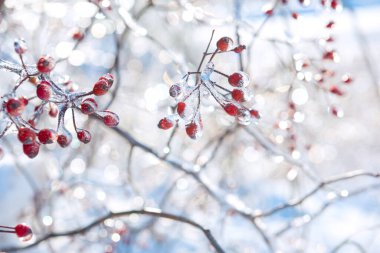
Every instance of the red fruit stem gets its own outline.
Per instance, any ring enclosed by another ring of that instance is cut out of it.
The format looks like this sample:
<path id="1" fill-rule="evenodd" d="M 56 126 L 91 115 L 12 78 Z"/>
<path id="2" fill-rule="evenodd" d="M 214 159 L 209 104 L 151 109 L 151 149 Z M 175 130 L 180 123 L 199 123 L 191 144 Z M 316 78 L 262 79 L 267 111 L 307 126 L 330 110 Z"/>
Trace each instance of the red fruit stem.
<path id="1" fill-rule="evenodd" d="M 77 128 L 76 122 L 75 119 L 75 115 L 73 107 L 71 110 L 72 110 L 72 116 L 74 128 L 76 133 L 78 133 Z"/>
<path id="2" fill-rule="evenodd" d="M 202 73 L 198 71 L 199 72 L 188 72 L 183 78 L 187 77 L 186 78 L 186 82 L 187 84 L 190 75 L 197 74 L 197 75 Z"/>
<path id="3" fill-rule="evenodd" d="M 29 73 L 28 72 L 24 61 L 23 58 L 22 54 L 18 54 L 21 62 L 22 64 L 22 66 L 26 73 L 29 78 Z"/>
<path id="4" fill-rule="evenodd" d="M 87 96 L 95 94 L 93 93 L 95 92 L 91 91 L 77 96 L 75 97 L 77 98 L 84 97 Z"/>
<path id="5" fill-rule="evenodd" d="M 209 60 L 210 63 L 216 54 L 217 54 L 218 50 L 217 48 L 211 56 Z"/>
<path id="6" fill-rule="evenodd" d="M 13 231 L 0 230 L 1 233 L 11 233 L 15 234 L 17 232 Z"/>
<path id="7" fill-rule="evenodd" d="M 13 229 L 14 230 L 16 228 L 7 226 L 1 226 L 0 224 L 0 228 L 2 228 Z"/>
<path id="8" fill-rule="evenodd" d="M 217 87 L 225 91 L 230 93 L 231 91 L 219 85 L 215 82 L 211 82 L 212 85 Z"/>
<path id="9" fill-rule="evenodd" d="M 197 69 L 197 72 L 200 72 L 200 70 L 204 61 L 204 60 L 208 53 L 209 48 L 213 38 L 215 30 L 213 30 L 208 44 L 206 49 L 204 53 L 203 54 L 202 58 L 199 65 Z"/>
<path id="10" fill-rule="evenodd" d="M 215 72 L 223 76 L 228 78 L 230 76 L 224 73 L 214 69 L 214 73 Z"/>
<path id="11" fill-rule="evenodd" d="M 208 57 L 208 55 L 217 54 L 229 53 L 234 51 L 234 49 L 230 49 L 232 50 L 223 51 L 219 51 L 215 53 L 216 52 L 211 52 L 206 54 Z"/>

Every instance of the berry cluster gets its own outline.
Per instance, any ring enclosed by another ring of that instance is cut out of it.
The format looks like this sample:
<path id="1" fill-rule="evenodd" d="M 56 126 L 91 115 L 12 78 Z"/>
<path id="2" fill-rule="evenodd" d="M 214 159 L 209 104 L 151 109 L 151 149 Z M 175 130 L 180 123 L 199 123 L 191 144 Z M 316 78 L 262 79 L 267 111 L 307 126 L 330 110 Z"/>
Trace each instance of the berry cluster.
<path id="1" fill-rule="evenodd" d="M 30 227 L 24 224 L 19 224 L 14 227 L 2 226 L 0 226 L 0 233 L 13 233 L 17 235 L 21 241 L 28 241 L 33 238 L 33 233 Z"/>
<path id="2" fill-rule="evenodd" d="M 114 127 L 118 125 L 119 119 L 115 113 L 105 110 L 99 110 L 97 102 L 91 95 L 100 96 L 106 94 L 113 85 L 114 79 L 111 74 L 106 74 L 100 77 L 98 81 L 94 84 L 92 91 L 86 92 L 75 92 L 70 81 L 55 81 L 51 78 L 50 73 L 55 67 L 55 62 L 53 58 L 49 56 L 42 56 L 39 58 L 35 70 L 33 67 L 27 68 L 23 60 L 22 56 L 27 50 L 24 40 L 16 40 L 14 44 L 16 52 L 19 56 L 23 67 L 20 76 L 21 81 L 17 84 L 11 92 L 2 96 L 1 110 L 8 120 L 8 125 L 1 136 L 4 135 L 5 131 L 13 125 L 17 128 L 19 141 L 23 144 L 23 151 L 29 158 L 33 158 L 38 155 L 41 144 L 50 144 L 56 142 L 63 148 L 69 146 L 72 140 L 72 135 L 65 127 L 64 119 L 67 111 L 71 108 L 73 115 L 73 123 L 78 140 L 84 143 L 88 143 L 92 139 L 89 130 L 81 129 L 76 126 L 74 109 L 86 115 L 90 115 L 99 118 L 103 120 L 104 124 L 110 127 Z M 58 116 L 58 121 L 56 129 L 44 128 L 41 129 L 37 128 L 37 124 L 41 117 L 47 111 L 49 116 L 54 118 Z M 36 87 L 36 92 L 35 96 L 28 97 L 15 95 L 18 89 L 27 80 Z M 27 109 L 28 105 L 34 106 L 34 110 Z M 32 105 L 31 100 L 36 101 L 36 104 Z"/>
<path id="3" fill-rule="evenodd" d="M 250 124 L 252 120 L 260 118 L 258 111 L 244 104 L 253 98 L 251 90 L 248 87 L 250 81 L 248 75 L 242 71 L 238 71 L 229 75 L 223 73 L 217 70 L 213 62 L 214 56 L 221 53 L 230 52 L 241 53 L 245 48 L 244 44 L 233 47 L 233 42 L 231 38 L 227 37 L 223 37 L 216 42 L 216 50 L 212 53 L 205 52 L 197 72 L 189 72 L 178 82 L 172 85 L 169 90 L 169 95 L 176 100 L 177 104 L 175 113 L 164 118 L 159 121 L 158 127 L 165 130 L 170 129 L 177 121 L 183 121 L 185 125 L 187 135 L 192 139 L 196 139 L 202 135 L 203 126 L 200 111 L 201 96 L 212 96 L 228 115 L 235 117 L 239 123 L 246 125 Z M 211 78 L 214 73 L 225 77 L 228 84 L 228 88 L 215 82 Z M 210 56 L 209 60 L 201 72 L 200 71 L 206 56 Z M 193 80 L 189 78 L 194 76 Z"/>

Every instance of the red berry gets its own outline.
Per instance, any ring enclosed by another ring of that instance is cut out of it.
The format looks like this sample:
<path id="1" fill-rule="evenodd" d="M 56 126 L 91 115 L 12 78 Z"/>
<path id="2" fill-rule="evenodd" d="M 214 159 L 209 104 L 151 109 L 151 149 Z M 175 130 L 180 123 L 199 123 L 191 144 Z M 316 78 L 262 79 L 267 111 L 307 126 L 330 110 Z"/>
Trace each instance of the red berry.
<path id="1" fill-rule="evenodd" d="M 260 119 L 261 118 L 260 114 L 257 110 L 253 109 L 251 109 L 250 112 L 251 116 L 257 119 Z"/>
<path id="2" fill-rule="evenodd" d="M 40 146 L 37 142 L 33 142 L 29 144 L 23 144 L 23 150 L 24 154 L 28 156 L 29 158 L 33 158 L 37 156 L 39 152 L 39 146 Z"/>
<path id="3" fill-rule="evenodd" d="M 107 81 L 102 79 L 103 80 L 99 80 L 94 84 L 93 91 L 94 95 L 99 96 L 103 95 L 107 93 L 110 87 L 110 86 Z"/>
<path id="4" fill-rule="evenodd" d="M 34 76 L 30 76 L 32 77 L 29 77 L 28 81 L 33 84 L 36 85 L 38 84 L 38 78 Z"/>
<path id="5" fill-rule="evenodd" d="M 294 11 L 291 15 L 293 19 L 297 20 L 299 16 L 298 13 L 295 12 Z"/>
<path id="6" fill-rule="evenodd" d="M 218 50 L 223 51 L 223 52 L 229 50 L 229 49 L 232 45 L 233 44 L 233 40 L 231 38 L 227 37 L 222 37 L 222 38 L 218 40 L 216 45 L 217 45 Z"/>
<path id="7" fill-rule="evenodd" d="M 349 74 L 346 74 L 342 76 L 342 80 L 345 84 L 349 84 L 352 83 L 353 79 Z"/>
<path id="8" fill-rule="evenodd" d="M 57 116 L 58 112 L 58 110 L 57 106 L 53 105 L 52 105 L 49 111 L 49 116 L 53 117 L 53 118 Z"/>
<path id="9" fill-rule="evenodd" d="M 14 41 L 14 48 L 16 53 L 20 55 L 25 53 L 27 50 L 27 48 L 25 40 L 21 39 L 18 39 Z"/>
<path id="10" fill-rule="evenodd" d="M 106 111 L 104 111 L 108 114 L 104 116 L 103 119 L 104 124 L 109 127 L 116 127 L 119 123 L 119 119 L 118 115 L 112 112 Z"/>
<path id="11" fill-rule="evenodd" d="M 35 141 L 36 135 L 34 131 L 29 128 L 23 127 L 19 129 L 18 134 L 18 139 L 19 139 L 21 143 L 26 144 L 30 144 Z"/>
<path id="12" fill-rule="evenodd" d="M 274 10 L 272 9 L 268 9 L 270 10 L 266 10 L 265 13 L 267 16 L 272 16 L 274 14 Z"/>
<path id="13" fill-rule="evenodd" d="M 332 9 L 336 9 L 338 5 L 338 0 L 331 0 L 331 7 Z"/>
<path id="14" fill-rule="evenodd" d="M 108 73 L 104 75 L 99 78 L 99 80 L 105 80 L 108 84 L 110 89 L 112 87 L 114 80 L 114 78 L 112 74 Z"/>
<path id="15" fill-rule="evenodd" d="M 52 94 L 52 89 L 50 83 L 46 82 L 41 82 L 37 87 L 37 88 L 36 92 L 38 97 L 42 100 L 49 100 L 49 99 Z"/>
<path id="16" fill-rule="evenodd" d="M 30 119 L 31 120 L 28 120 L 29 125 L 33 127 L 36 127 L 36 124 L 34 120 Z"/>
<path id="17" fill-rule="evenodd" d="M 171 128 L 172 126 L 173 128 L 173 121 L 167 118 L 164 118 L 160 120 L 158 124 L 158 127 L 161 129 L 166 130 Z"/>
<path id="18" fill-rule="evenodd" d="M 235 73 L 231 74 L 228 78 L 228 82 L 231 83 L 229 84 L 236 87 L 240 87 L 244 86 L 242 84 L 243 76 L 239 73 Z"/>
<path id="19" fill-rule="evenodd" d="M 224 106 L 224 111 L 225 109 L 226 113 L 232 116 L 237 116 L 239 112 L 238 107 L 233 104 L 229 103 Z"/>
<path id="20" fill-rule="evenodd" d="M 54 130 L 50 129 L 42 129 L 38 134 L 38 138 L 41 143 L 44 144 L 50 144 L 56 141 L 58 137 L 57 133 Z"/>
<path id="21" fill-rule="evenodd" d="M 74 40 L 78 40 L 78 41 L 83 39 L 84 37 L 84 33 L 78 29 L 79 30 L 75 30 L 72 34 L 73 35 L 71 35 Z"/>
<path id="22" fill-rule="evenodd" d="M 288 105 L 291 110 L 296 110 L 296 106 L 295 103 L 291 102 L 290 101 Z"/>
<path id="23" fill-rule="evenodd" d="M 333 50 L 331 51 L 326 51 L 323 55 L 323 59 L 327 60 L 331 60 L 334 61 L 336 57 L 337 56 L 335 51 Z"/>
<path id="24" fill-rule="evenodd" d="M 29 101 L 26 97 L 22 96 L 23 97 L 19 97 L 18 99 L 22 104 L 24 107 L 28 105 Z"/>
<path id="25" fill-rule="evenodd" d="M 329 36 L 326 40 L 326 42 L 333 42 L 334 40 L 335 39 L 331 36 Z"/>
<path id="26" fill-rule="evenodd" d="M 245 100 L 244 96 L 244 92 L 243 91 L 238 89 L 234 89 L 231 93 L 233 99 L 238 102 L 244 102 Z"/>
<path id="27" fill-rule="evenodd" d="M 232 50 L 236 53 L 240 53 L 247 48 L 246 47 L 245 45 L 240 45 L 236 47 Z"/>
<path id="28" fill-rule="evenodd" d="M 198 130 L 198 128 L 197 124 L 193 122 L 194 123 L 191 123 L 187 125 L 186 126 L 186 132 L 189 137 L 193 139 L 196 139 Z"/>
<path id="29" fill-rule="evenodd" d="M 70 145 L 71 141 L 72 141 L 72 137 L 71 134 L 60 134 L 62 135 L 58 135 L 58 137 L 57 141 L 59 145 L 63 148 L 64 148 Z"/>
<path id="30" fill-rule="evenodd" d="M 6 109 L 8 114 L 12 116 L 19 116 L 23 111 L 25 107 L 23 103 L 18 99 L 14 98 L 9 98 L 11 99 L 8 99 L 5 105 Z"/>
<path id="31" fill-rule="evenodd" d="M 335 106 L 332 106 L 328 109 L 330 109 L 330 113 L 339 118 L 343 117 L 344 116 L 344 112 L 339 108 Z"/>
<path id="32" fill-rule="evenodd" d="M 330 92 L 336 95 L 340 96 L 344 95 L 344 92 L 337 87 L 338 86 L 332 85 L 330 88 Z"/>
<path id="33" fill-rule="evenodd" d="M 24 238 L 27 239 L 25 238 L 31 239 L 32 235 L 32 231 L 30 227 L 24 224 L 18 224 L 15 228 L 16 235 L 20 238 Z"/>
<path id="34" fill-rule="evenodd" d="M 82 129 L 78 129 L 77 134 L 77 136 L 79 140 L 80 141 L 86 144 L 90 142 L 91 140 L 91 135 L 89 131 Z"/>
<path id="35" fill-rule="evenodd" d="M 184 113 L 186 106 L 187 105 L 183 102 L 179 102 L 177 105 L 177 112 L 180 117 L 184 117 Z"/>
<path id="36" fill-rule="evenodd" d="M 169 90 L 169 95 L 174 98 L 178 97 L 181 93 L 182 92 L 182 88 L 177 84 L 175 84 L 171 86 Z"/>
<path id="37" fill-rule="evenodd" d="M 48 73 L 52 71 L 54 69 L 55 65 L 54 59 L 50 56 L 41 56 L 38 61 L 37 64 L 37 68 L 39 72 L 44 73 Z"/>
<path id="38" fill-rule="evenodd" d="M 335 23 L 334 21 L 330 21 L 327 25 L 326 23 L 326 28 L 330 29 L 334 27 Z"/>
<path id="39" fill-rule="evenodd" d="M 87 99 L 83 100 L 80 106 L 81 108 L 81 112 L 84 114 L 88 115 L 94 113 L 98 108 L 98 106 L 95 100 L 96 99 L 90 98 L 85 98 Z"/>

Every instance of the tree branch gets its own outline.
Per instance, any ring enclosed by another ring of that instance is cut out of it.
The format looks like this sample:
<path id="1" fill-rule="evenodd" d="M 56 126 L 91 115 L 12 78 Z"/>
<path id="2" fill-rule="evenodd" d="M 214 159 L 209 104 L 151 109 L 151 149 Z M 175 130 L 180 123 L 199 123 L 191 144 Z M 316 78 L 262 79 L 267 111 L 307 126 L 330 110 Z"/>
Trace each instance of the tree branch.
<path id="1" fill-rule="evenodd" d="M 217 253 L 221 253 L 225 252 L 216 240 L 209 229 L 204 228 L 203 226 L 185 217 L 168 213 L 161 212 L 161 210 L 149 209 L 143 209 L 139 210 L 133 210 L 121 212 L 111 212 L 108 214 L 95 220 L 89 224 L 83 227 L 76 229 L 64 232 L 60 232 L 52 233 L 46 235 L 37 240 L 33 243 L 27 246 L 23 247 L 10 247 L 1 249 L 0 251 L 9 252 L 21 251 L 27 249 L 31 248 L 38 245 L 43 242 L 49 240 L 53 238 L 71 236 L 85 233 L 96 226 L 102 223 L 106 220 L 112 218 L 127 216 L 134 214 L 138 214 L 163 218 L 175 221 L 182 223 L 187 224 L 202 231 Z"/>

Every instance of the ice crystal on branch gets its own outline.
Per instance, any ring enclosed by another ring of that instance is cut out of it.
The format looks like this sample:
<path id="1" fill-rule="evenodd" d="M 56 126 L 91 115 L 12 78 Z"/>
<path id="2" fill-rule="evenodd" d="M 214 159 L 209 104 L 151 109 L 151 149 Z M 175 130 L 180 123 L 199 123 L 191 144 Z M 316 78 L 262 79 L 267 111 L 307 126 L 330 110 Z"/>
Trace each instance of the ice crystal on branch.
<path id="1" fill-rule="evenodd" d="M 222 53 L 240 53 L 245 49 L 244 45 L 233 46 L 233 40 L 228 37 L 222 37 L 216 43 L 216 49 L 211 53 L 208 52 L 213 36 L 211 36 L 210 42 L 202 58 L 197 71 L 193 72 L 189 72 L 179 81 L 170 87 L 169 93 L 177 102 L 175 113 L 164 118 L 159 121 L 158 127 L 165 130 L 172 128 L 176 123 L 180 121 L 184 123 L 187 135 L 192 139 L 196 139 L 202 136 L 202 132 L 203 126 L 200 107 L 203 94 L 210 94 L 211 96 L 227 114 L 235 118 L 241 124 L 248 125 L 253 121 L 259 118 L 257 111 L 247 104 L 252 98 L 252 92 L 249 86 L 250 80 L 248 74 L 241 71 L 238 71 L 229 75 L 217 70 L 213 60 L 218 55 Z M 225 82 L 218 83 L 213 80 L 213 75 L 219 75 L 225 78 Z M 208 61 L 205 65 L 203 63 L 208 57 Z"/>
<path id="2" fill-rule="evenodd" d="M 25 41 L 20 39 L 15 41 L 14 45 L 15 51 L 18 54 L 21 64 L 20 66 L 3 61 L 1 67 L 17 74 L 20 76 L 19 80 L 11 91 L 1 96 L 1 110 L 4 120 L 7 121 L 6 128 L 2 129 L 1 136 L 13 125 L 16 127 L 18 138 L 23 146 L 23 151 L 29 158 L 33 158 L 38 155 L 41 144 L 49 144 L 57 142 L 62 148 L 67 147 L 72 142 L 72 134 L 65 128 L 65 116 L 67 111 L 71 108 L 74 127 L 78 140 L 84 143 L 90 142 L 91 138 L 91 134 L 88 130 L 77 128 L 75 120 L 75 112 L 93 116 L 102 120 L 106 126 L 113 127 L 117 126 L 119 122 L 119 118 L 115 113 L 105 110 L 99 110 L 96 100 L 90 96 L 94 95 L 98 97 L 107 93 L 113 84 L 113 76 L 110 74 L 106 74 L 100 77 L 94 85 L 92 90 L 87 92 L 75 92 L 71 85 L 71 81 L 57 81 L 49 75 L 54 69 L 56 64 L 55 60 L 50 56 L 46 55 L 40 57 L 35 65 L 28 66 L 24 63 L 23 56 L 27 49 Z M 57 124 L 55 129 L 46 128 L 41 119 L 45 113 L 53 118 L 57 118 Z M 35 86 L 35 93 L 26 98 L 27 94 L 18 94 L 20 85 L 31 85 Z M 32 110 L 28 110 L 27 107 L 31 107 Z"/>

